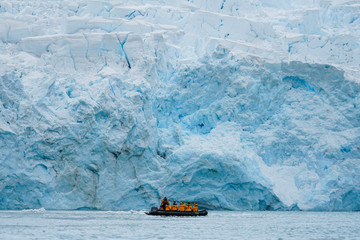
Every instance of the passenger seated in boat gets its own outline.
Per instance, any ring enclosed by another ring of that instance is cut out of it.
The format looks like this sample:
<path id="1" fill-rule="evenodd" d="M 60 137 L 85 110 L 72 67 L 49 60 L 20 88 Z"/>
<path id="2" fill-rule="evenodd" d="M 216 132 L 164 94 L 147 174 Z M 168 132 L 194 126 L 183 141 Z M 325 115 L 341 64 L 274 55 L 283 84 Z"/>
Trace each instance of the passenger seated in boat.
<path id="1" fill-rule="evenodd" d="M 186 207 L 186 205 L 182 202 L 181 202 L 178 210 L 184 212 Z"/>
<path id="2" fill-rule="evenodd" d="M 177 211 L 178 210 L 178 206 L 176 202 L 177 201 L 174 201 L 172 206 L 171 207 L 171 211 Z"/>
<path id="3" fill-rule="evenodd" d="M 171 209 L 170 204 L 168 201 L 165 206 L 165 211 L 170 211 Z"/>
<path id="4" fill-rule="evenodd" d="M 160 210 L 165 210 L 166 204 L 168 204 L 167 198 L 165 197 L 162 201 L 160 206 L 159 209 Z"/>
<path id="5" fill-rule="evenodd" d="M 186 207 L 186 211 L 188 212 L 191 212 L 193 210 L 191 205 L 189 201 Z"/>
<path id="6" fill-rule="evenodd" d="M 198 210 L 198 205 L 195 203 L 192 210 L 194 211 L 192 212 L 197 212 Z"/>

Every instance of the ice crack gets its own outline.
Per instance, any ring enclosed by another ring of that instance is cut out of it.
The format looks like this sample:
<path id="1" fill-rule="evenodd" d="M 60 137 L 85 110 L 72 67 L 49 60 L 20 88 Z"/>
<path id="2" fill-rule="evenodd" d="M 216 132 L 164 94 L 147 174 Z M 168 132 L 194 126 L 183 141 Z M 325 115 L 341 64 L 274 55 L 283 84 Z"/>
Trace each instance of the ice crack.
<path id="1" fill-rule="evenodd" d="M 125 59 L 128 65 L 128 68 L 131 69 L 131 65 L 126 52 L 124 48 L 124 46 L 128 38 L 129 34 L 127 34 L 124 40 L 125 41 L 121 41 L 119 36 L 118 35 L 117 33 L 116 36 L 120 44 L 120 45 L 125 57 Z"/>

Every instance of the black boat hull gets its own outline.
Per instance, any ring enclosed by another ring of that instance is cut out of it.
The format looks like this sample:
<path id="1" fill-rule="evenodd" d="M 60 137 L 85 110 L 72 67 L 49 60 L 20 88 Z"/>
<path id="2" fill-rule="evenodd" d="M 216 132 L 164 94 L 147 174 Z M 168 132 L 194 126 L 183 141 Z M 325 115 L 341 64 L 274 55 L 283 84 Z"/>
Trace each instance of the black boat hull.
<path id="1" fill-rule="evenodd" d="M 172 211 L 154 210 L 153 209 L 149 212 L 146 212 L 147 215 L 162 216 L 205 216 L 209 213 L 205 210 L 201 210 L 196 212 L 188 212 Z"/>

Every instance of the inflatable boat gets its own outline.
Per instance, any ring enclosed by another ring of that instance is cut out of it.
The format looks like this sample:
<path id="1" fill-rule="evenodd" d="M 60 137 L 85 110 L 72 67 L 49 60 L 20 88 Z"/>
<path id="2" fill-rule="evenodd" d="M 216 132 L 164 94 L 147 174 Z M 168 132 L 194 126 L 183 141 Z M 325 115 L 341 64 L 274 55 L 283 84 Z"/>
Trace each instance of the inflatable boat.
<path id="1" fill-rule="evenodd" d="M 152 206 L 151 211 L 145 213 L 148 215 L 165 216 L 205 216 L 209 213 L 205 210 L 200 210 L 195 212 L 177 211 L 172 211 L 158 210 L 158 208 L 157 207 L 153 207 Z"/>

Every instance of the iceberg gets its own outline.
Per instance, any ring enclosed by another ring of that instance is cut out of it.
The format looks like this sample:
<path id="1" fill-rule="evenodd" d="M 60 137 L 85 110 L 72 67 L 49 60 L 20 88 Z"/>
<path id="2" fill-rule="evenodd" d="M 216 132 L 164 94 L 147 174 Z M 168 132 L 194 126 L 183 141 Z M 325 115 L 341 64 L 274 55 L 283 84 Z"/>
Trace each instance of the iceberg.
<path id="1" fill-rule="evenodd" d="M 197 202 L 200 208 L 238 210 L 314 210 L 329 211 L 360 210 L 360 31 L 359 4 L 351 0 L 311 1 L 254 0 L 243 2 L 233 0 L 131 1 L 68 1 L 40 1 L 0 2 L 1 21 L 0 40 L 0 209 L 90 209 L 113 210 L 147 209 L 158 204 L 164 195 L 171 200 Z"/>

